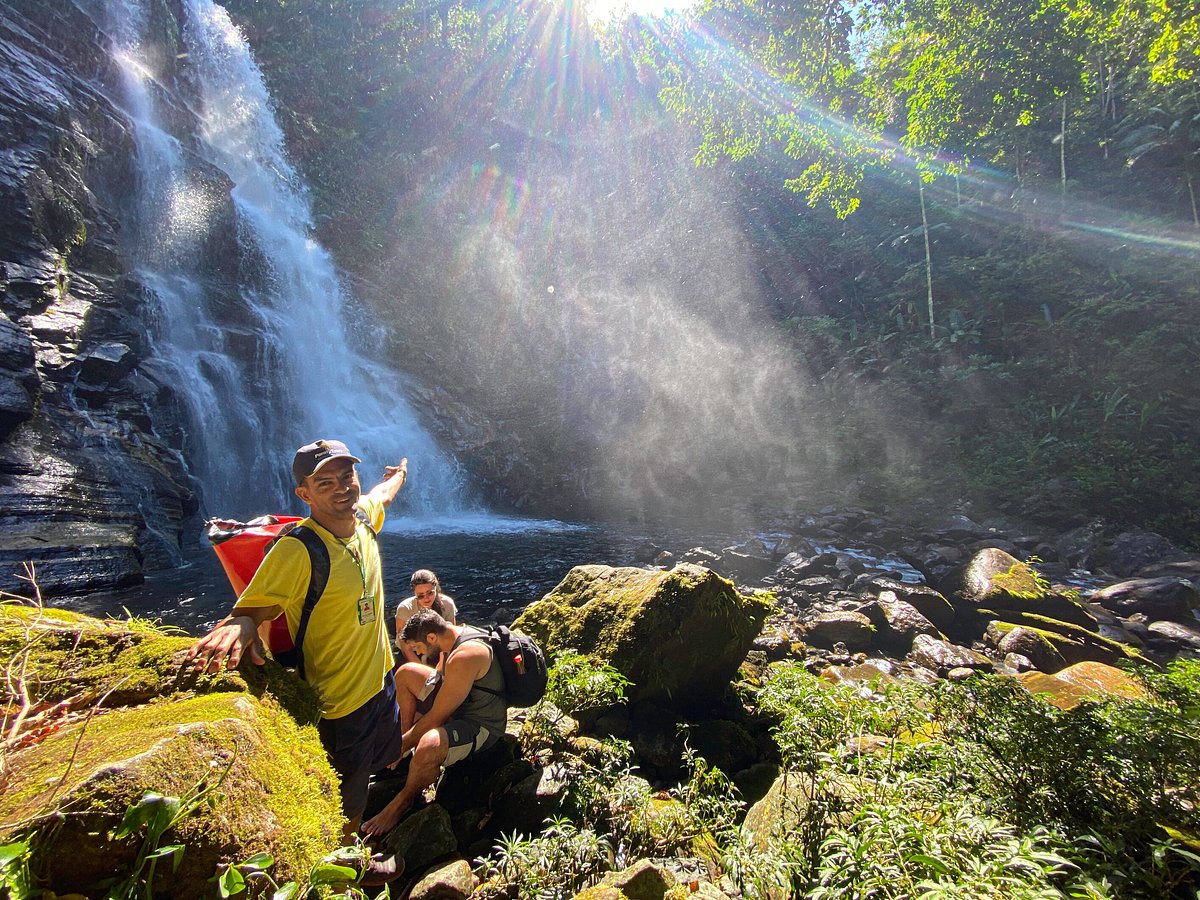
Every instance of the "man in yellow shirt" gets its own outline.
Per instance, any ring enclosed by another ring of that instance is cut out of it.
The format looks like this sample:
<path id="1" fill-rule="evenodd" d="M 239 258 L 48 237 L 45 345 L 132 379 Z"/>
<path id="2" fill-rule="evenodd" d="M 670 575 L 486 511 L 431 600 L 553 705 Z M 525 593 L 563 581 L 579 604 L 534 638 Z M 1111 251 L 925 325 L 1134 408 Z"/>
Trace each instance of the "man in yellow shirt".
<path id="1" fill-rule="evenodd" d="M 357 831 L 366 803 L 369 776 L 398 758 L 402 739 L 393 672 L 394 661 L 385 619 L 382 576 L 376 532 L 382 526 L 386 509 L 407 479 L 407 458 L 385 469 L 385 479 L 363 495 L 355 465 L 359 461 L 340 440 L 320 440 L 298 449 L 292 467 L 296 495 L 309 506 L 310 514 L 302 523 L 320 537 L 329 555 L 329 577 L 324 591 L 309 616 L 301 647 L 304 677 L 317 692 L 321 705 L 320 738 L 340 777 L 346 841 Z M 253 663 L 263 665 L 257 627 L 283 613 L 296 640 L 311 573 L 310 554 L 300 540 L 282 538 L 272 548 L 228 616 L 194 646 L 188 655 L 194 666 L 212 671 L 236 667 L 248 650 Z M 382 883 L 400 874 L 386 868 L 393 863 L 375 858 L 362 884 Z"/>

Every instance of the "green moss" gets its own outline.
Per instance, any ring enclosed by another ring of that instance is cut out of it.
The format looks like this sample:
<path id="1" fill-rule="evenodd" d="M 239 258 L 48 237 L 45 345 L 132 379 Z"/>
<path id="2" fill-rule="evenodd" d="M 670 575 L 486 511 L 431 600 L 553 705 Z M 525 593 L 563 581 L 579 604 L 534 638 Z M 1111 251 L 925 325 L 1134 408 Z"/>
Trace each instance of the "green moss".
<path id="1" fill-rule="evenodd" d="M 596 655 L 634 683 L 630 699 L 707 700 L 722 691 L 736 673 L 736 669 L 770 609 L 768 600 L 740 596 L 731 582 L 700 566 L 682 565 L 668 572 L 601 566 L 576 566 L 551 593 L 525 610 L 514 625 L 537 638 L 550 653 L 569 648 Z"/>
<path id="2" fill-rule="evenodd" d="M 31 700 L 49 704 L 69 701 L 74 708 L 84 708 L 102 699 L 106 708 L 146 703 L 157 697 L 178 693 L 247 692 L 258 697 L 272 695 L 300 722 L 316 722 L 320 708 L 312 688 L 271 661 L 261 669 L 247 662 L 237 671 L 208 674 L 194 671 L 185 665 L 184 654 L 196 641 L 140 620 L 128 621 L 103 620 L 60 609 L 0 603 L 0 656 L 21 662 L 20 672 Z"/>
<path id="3" fill-rule="evenodd" d="M 1142 663 L 1157 668 L 1156 664 L 1141 654 L 1137 648 L 1102 636 L 1078 625 L 1035 613 L 1010 610 L 997 610 L 979 609 L 980 617 L 994 619 L 991 626 L 1002 635 L 1008 633 L 1017 626 L 1026 627 L 1043 637 L 1061 654 L 1068 664 L 1088 660 L 1110 664 L 1124 660 Z"/>
<path id="4" fill-rule="evenodd" d="M 164 841 L 188 845 L 179 879 L 189 883 L 209 878 L 220 865 L 265 849 L 276 858 L 276 873 L 283 878 L 297 877 L 338 843 L 342 821 L 335 778 L 312 726 L 299 726 L 274 703 L 230 694 L 216 694 L 97 714 L 16 755 L 12 760 L 13 779 L 0 802 L 0 822 L 45 823 L 36 830 L 35 849 L 51 885 L 76 889 L 120 872 L 136 850 L 136 844 L 106 838 L 128 807 L 148 790 L 182 798 L 202 783 L 224 778 L 212 807 L 182 822 Z M 68 847 L 69 864 L 61 861 Z"/>

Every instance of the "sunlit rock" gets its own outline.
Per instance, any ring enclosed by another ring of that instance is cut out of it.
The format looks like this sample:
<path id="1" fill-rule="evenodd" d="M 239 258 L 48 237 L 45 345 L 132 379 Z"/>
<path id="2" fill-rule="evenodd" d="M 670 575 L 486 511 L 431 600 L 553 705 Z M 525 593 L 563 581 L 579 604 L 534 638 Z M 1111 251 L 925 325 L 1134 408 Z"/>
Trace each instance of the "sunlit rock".
<path id="1" fill-rule="evenodd" d="M 1034 667 L 1043 672 L 1052 673 L 1064 668 L 1067 664 L 1063 656 L 1043 633 L 1031 628 L 1020 626 L 1013 626 L 997 621 L 990 622 L 984 638 L 1001 653 L 1005 655 L 1006 664 L 1008 655 L 1021 656 L 1028 660 Z"/>
<path id="2" fill-rule="evenodd" d="M 1157 621 L 1149 624 L 1148 629 L 1152 634 L 1169 640 L 1179 645 L 1193 649 L 1200 649 L 1200 627 L 1186 625 L 1178 622 L 1168 621 Z"/>
<path id="3" fill-rule="evenodd" d="M 1001 550 L 990 548 L 976 553 L 966 564 L 947 580 L 946 591 L 967 607 L 1025 612 L 1077 625 L 1092 631 L 1097 630 L 1097 622 L 1077 600 L 1054 592 L 1032 567 Z"/>
<path id="4" fill-rule="evenodd" d="M 101 882 L 129 877 L 146 831 L 140 827 L 127 839 L 113 836 L 127 811 L 149 793 L 178 798 L 188 810 L 163 836 L 160 844 L 180 843 L 186 847 L 175 871 L 169 863 L 156 867 L 154 894 L 195 898 L 211 894 L 211 880 L 226 863 L 266 851 L 276 859 L 273 874 L 283 880 L 303 876 L 318 858 L 338 845 L 342 821 L 336 781 L 313 727 L 301 727 L 275 703 L 226 692 L 109 711 L 76 722 L 9 756 L 9 781 L 0 800 L 0 821 L 11 823 L 38 821 L 33 838 L 42 886 L 61 894 L 76 892 L 97 896 Z M 14 836 L 12 828 L 0 833 L 0 840 Z"/>
<path id="5" fill-rule="evenodd" d="M 914 663 L 944 676 L 953 669 L 965 668 L 989 672 L 993 667 L 992 661 L 978 652 L 924 634 L 920 634 L 915 637 L 909 657 Z"/>
<path id="6" fill-rule="evenodd" d="M 944 637 L 933 624 L 912 605 L 899 599 L 890 590 L 880 593 L 879 599 L 863 606 L 860 611 L 867 616 L 877 631 L 877 643 L 881 649 L 896 652 L 902 655 L 910 650 L 917 634 L 925 634 L 935 637 Z"/>
<path id="7" fill-rule="evenodd" d="M 568 648 L 597 656 L 634 682 L 628 694 L 632 701 L 652 700 L 684 708 L 710 705 L 721 698 L 760 630 L 770 608 L 765 600 L 740 596 L 732 584 L 710 570 L 682 563 L 668 572 L 592 565 L 575 567 L 552 592 L 528 607 L 513 625 L 538 639 L 549 654 Z"/>
<path id="8" fill-rule="evenodd" d="M 1149 695 L 1145 688 L 1136 680 L 1124 672 L 1109 665 L 1090 661 L 1078 663 L 1051 675 L 1039 672 L 1027 672 L 1017 677 L 1018 682 L 1033 694 L 1045 695 L 1047 701 L 1064 710 L 1073 708 L 1086 699 L 1093 698 L 1121 697 L 1129 699 L 1146 699 Z"/>
<path id="9" fill-rule="evenodd" d="M 1091 595 L 1090 600 L 1122 616 L 1141 613 L 1151 618 L 1180 619 L 1190 616 L 1190 611 L 1200 606 L 1200 589 L 1184 578 L 1169 576 L 1131 579 L 1107 586 Z"/>
<path id="10" fill-rule="evenodd" d="M 1104 636 L 1096 631 L 1044 616 L 1017 611 L 980 609 L 978 614 L 992 618 L 988 625 L 998 637 L 1019 626 L 1029 628 L 1045 638 L 1062 657 L 1068 665 L 1084 661 L 1090 661 L 1112 664 L 1125 660 L 1149 663 L 1137 647 Z"/>
<path id="11" fill-rule="evenodd" d="M 469 863 L 465 860 L 458 859 L 431 869 L 407 893 L 408 900 L 450 900 L 470 897 L 480 880 L 475 876 Z"/>

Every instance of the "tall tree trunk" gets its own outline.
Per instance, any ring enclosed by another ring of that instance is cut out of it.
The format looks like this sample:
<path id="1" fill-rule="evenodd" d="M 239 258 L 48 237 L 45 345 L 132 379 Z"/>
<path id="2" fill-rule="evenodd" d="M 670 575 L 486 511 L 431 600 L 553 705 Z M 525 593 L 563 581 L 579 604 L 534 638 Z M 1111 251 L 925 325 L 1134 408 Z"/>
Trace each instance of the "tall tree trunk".
<path id="1" fill-rule="evenodd" d="M 923 181 L 918 177 L 918 183 L 922 228 L 924 239 L 925 262 L 927 287 L 927 307 L 930 335 L 932 340 L 935 334 L 934 313 L 934 304 L 932 284 L 932 269 L 929 230 L 923 186 Z"/>
<path id="2" fill-rule="evenodd" d="M 1067 96 L 1065 93 L 1062 99 L 1062 108 L 1060 134 L 1060 164 L 1061 186 L 1062 195 L 1065 198 L 1067 191 L 1066 146 L 1067 104 Z"/>

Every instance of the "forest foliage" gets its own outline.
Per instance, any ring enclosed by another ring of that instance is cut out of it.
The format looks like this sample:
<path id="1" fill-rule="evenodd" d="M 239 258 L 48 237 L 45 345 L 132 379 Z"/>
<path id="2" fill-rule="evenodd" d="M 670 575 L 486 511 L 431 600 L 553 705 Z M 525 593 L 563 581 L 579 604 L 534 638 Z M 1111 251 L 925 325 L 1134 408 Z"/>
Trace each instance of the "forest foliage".
<path id="1" fill-rule="evenodd" d="M 731 173 L 739 218 L 776 328 L 808 384 L 806 415 L 837 445 L 835 473 L 883 502 L 921 495 L 963 499 L 1067 527 L 1089 516 L 1148 527 L 1195 545 L 1200 481 L 1194 454 L 1200 419 L 1192 384 L 1200 351 L 1196 325 L 1200 226 L 1195 183 L 1200 160 L 1200 19 L 1186 0 L 1046 0 L 1025 4 L 988 0 L 873 0 L 861 4 L 712 0 L 666 18 L 626 17 L 593 25 L 583 5 L 558 0 L 322 3 L 315 0 L 229 0 L 273 86 L 294 151 L 311 181 L 326 238 L 351 274 L 406 295 L 395 319 L 434 341 L 429 374 L 447 383 L 462 379 L 485 405 L 493 374 L 435 322 L 468 301 L 439 288 L 438 259 L 421 266 L 429 247 L 409 237 L 429 225 L 399 199 L 426 190 L 431 159 L 494 160 L 526 178 L 649 127 L 682 135 L 677 152 Z M 543 379 L 567 363 L 548 348 Z M 559 450 L 584 437 L 554 434 Z M 463 306 L 459 319 L 486 314 Z"/>

